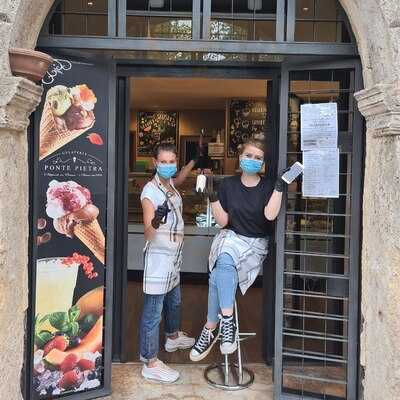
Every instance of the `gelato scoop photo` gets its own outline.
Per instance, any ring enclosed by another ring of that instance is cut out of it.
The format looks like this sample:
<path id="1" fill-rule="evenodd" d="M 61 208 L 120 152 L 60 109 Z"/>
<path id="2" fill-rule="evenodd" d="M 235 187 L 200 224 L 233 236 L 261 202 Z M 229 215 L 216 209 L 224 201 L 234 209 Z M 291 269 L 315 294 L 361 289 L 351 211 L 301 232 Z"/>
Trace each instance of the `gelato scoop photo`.
<path id="1" fill-rule="evenodd" d="M 94 109 L 97 98 L 91 89 L 85 84 L 80 84 L 71 88 L 61 85 L 54 86 L 47 92 L 40 124 L 40 140 L 39 159 L 41 160 L 71 141 L 80 136 L 94 125 L 95 120 Z"/>
<path id="2" fill-rule="evenodd" d="M 53 224 L 56 231 L 71 238 L 76 236 L 81 242 L 87 246 L 100 262 L 104 264 L 105 256 L 105 238 L 97 218 L 99 214 L 99 209 L 92 203 L 90 191 L 86 188 L 73 181 L 59 182 L 53 179 L 49 184 L 47 192 L 46 214 L 53 219 Z"/>

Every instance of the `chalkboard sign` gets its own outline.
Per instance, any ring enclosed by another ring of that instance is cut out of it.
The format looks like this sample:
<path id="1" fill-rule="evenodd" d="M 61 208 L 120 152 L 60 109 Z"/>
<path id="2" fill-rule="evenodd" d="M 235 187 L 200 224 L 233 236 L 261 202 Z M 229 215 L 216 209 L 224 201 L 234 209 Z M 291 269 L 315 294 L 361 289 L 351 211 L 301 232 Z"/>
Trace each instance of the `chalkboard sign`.
<path id="1" fill-rule="evenodd" d="M 227 147 L 228 157 L 237 157 L 237 147 L 248 139 L 252 137 L 263 140 L 264 141 L 267 129 L 266 122 L 267 109 L 265 101 L 253 100 L 232 99 L 230 103 L 229 112 L 228 146 Z"/>
<path id="2" fill-rule="evenodd" d="M 176 145 L 177 140 L 178 112 L 171 112 L 157 111 L 155 112 L 138 112 L 137 118 L 138 124 L 138 137 L 137 152 L 138 156 L 153 156 L 153 151 L 156 145 L 161 142 L 167 142 Z"/>

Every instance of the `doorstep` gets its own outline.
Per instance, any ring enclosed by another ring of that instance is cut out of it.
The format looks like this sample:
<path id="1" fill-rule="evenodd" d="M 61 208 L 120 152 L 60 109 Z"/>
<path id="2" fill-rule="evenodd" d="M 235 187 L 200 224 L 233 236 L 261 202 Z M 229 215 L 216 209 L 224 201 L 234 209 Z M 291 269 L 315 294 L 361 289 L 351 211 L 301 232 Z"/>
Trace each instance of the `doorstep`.
<path id="1" fill-rule="evenodd" d="M 212 399 L 225 400 L 239 399 L 244 400 L 258 400 L 261 398 L 264 400 L 273 400 L 272 368 L 261 364 L 246 364 L 255 374 L 255 382 L 247 389 L 234 392 L 225 391 L 211 387 L 206 382 L 203 376 L 206 365 L 168 364 L 172 367 L 178 370 L 181 374 L 181 378 L 174 384 L 165 384 L 150 382 L 142 378 L 141 373 L 141 363 L 126 363 L 124 364 L 114 363 L 112 367 L 112 395 L 106 398 L 108 400 L 130 400 L 134 399 L 147 400 L 208 400 Z"/>

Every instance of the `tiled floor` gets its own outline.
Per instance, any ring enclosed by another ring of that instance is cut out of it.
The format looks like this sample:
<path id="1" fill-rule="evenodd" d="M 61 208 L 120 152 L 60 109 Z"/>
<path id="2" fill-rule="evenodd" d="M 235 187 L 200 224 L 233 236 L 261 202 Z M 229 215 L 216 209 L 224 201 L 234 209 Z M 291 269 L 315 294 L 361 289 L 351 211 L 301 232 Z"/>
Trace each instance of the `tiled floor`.
<path id="1" fill-rule="evenodd" d="M 140 375 L 141 365 L 137 363 L 130 364 L 114 364 L 112 375 L 112 396 L 108 397 L 107 400 L 130 400 L 134 399 L 147 400 L 208 400 L 212 399 L 225 400 L 232 400 L 236 399 L 245 400 L 254 400 L 258 399 L 269 400 L 273 400 L 273 386 L 272 382 L 271 369 L 261 364 L 253 364 L 247 365 L 255 374 L 255 380 L 253 384 L 250 388 L 234 392 L 223 391 L 209 386 L 204 379 L 203 374 L 205 366 L 189 365 L 174 365 L 172 366 L 181 372 L 181 378 L 175 384 L 163 384 L 145 381 Z"/>

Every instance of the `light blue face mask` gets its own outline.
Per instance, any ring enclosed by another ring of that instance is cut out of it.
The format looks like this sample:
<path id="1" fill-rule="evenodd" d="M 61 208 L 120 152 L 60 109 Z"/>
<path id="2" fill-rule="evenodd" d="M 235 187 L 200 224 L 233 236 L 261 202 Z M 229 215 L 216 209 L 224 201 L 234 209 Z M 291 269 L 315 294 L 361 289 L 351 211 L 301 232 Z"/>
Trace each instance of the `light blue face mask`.
<path id="1" fill-rule="evenodd" d="M 165 179 L 168 179 L 175 175 L 177 171 L 177 165 L 175 164 L 157 164 L 157 172 L 159 176 Z"/>
<path id="2" fill-rule="evenodd" d="M 240 160 L 240 168 L 247 174 L 252 175 L 257 174 L 261 169 L 264 161 L 260 160 L 247 158 L 244 158 Z"/>

